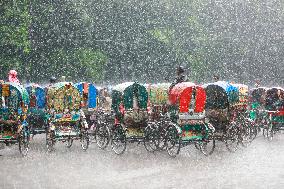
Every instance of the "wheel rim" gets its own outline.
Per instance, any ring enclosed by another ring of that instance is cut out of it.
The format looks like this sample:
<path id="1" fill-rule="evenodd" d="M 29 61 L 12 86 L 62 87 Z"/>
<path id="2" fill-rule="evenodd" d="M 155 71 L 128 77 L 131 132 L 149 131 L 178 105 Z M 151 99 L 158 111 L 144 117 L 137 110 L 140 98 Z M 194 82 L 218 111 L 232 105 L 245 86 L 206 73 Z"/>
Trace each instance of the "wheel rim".
<path id="1" fill-rule="evenodd" d="M 88 132 L 90 142 L 92 143 L 96 142 L 96 131 L 90 130 Z"/>
<path id="2" fill-rule="evenodd" d="M 20 152 L 23 156 L 27 156 L 29 149 L 29 137 L 27 133 L 23 132 L 22 132 L 19 138 L 19 148 Z"/>
<path id="3" fill-rule="evenodd" d="M 210 155 L 214 152 L 215 146 L 215 139 L 212 132 L 209 132 L 208 135 L 208 139 L 203 140 L 200 144 L 199 142 L 199 148 L 204 155 L 206 156 Z"/>
<path id="4" fill-rule="evenodd" d="M 121 154 L 125 151 L 126 147 L 126 137 L 125 132 L 124 132 L 122 127 L 120 126 L 116 126 L 118 127 L 114 129 L 112 139 L 112 149 L 115 153 L 119 155 L 120 154 Z"/>
<path id="5" fill-rule="evenodd" d="M 159 150 L 163 150 L 165 149 L 167 144 L 166 143 L 166 130 L 164 128 L 160 128 L 159 130 L 157 143 L 156 145 Z"/>
<path id="6" fill-rule="evenodd" d="M 73 143 L 73 139 L 69 138 L 67 141 L 67 147 L 70 148 L 71 148 L 71 147 Z"/>
<path id="7" fill-rule="evenodd" d="M 215 146 L 215 141 L 214 139 L 212 140 L 205 141 L 201 143 L 200 148 L 201 152 L 206 156 L 210 155 L 214 152 Z"/>
<path id="8" fill-rule="evenodd" d="M 98 148 L 105 149 L 109 143 L 110 139 L 110 132 L 108 127 L 106 126 L 99 126 L 95 134 L 96 141 L 98 146 L 100 147 Z"/>
<path id="9" fill-rule="evenodd" d="M 226 144 L 227 149 L 231 152 L 235 152 L 237 150 L 238 146 L 238 133 L 237 128 L 233 127 L 227 131 Z"/>
<path id="10" fill-rule="evenodd" d="M 46 144 L 47 150 L 48 152 L 52 152 L 54 149 L 54 143 L 53 134 L 49 132 L 47 132 L 46 137 Z"/>
<path id="11" fill-rule="evenodd" d="M 273 133 L 274 135 L 273 131 L 274 132 L 272 128 L 272 127 L 271 125 L 267 131 L 267 137 L 269 141 L 272 141 L 273 139 Z"/>
<path id="12" fill-rule="evenodd" d="M 81 139 L 80 143 L 81 141 L 81 146 L 84 151 L 86 151 L 88 148 L 89 142 L 88 135 L 86 133 L 82 133 Z"/>
<path id="13" fill-rule="evenodd" d="M 250 140 L 252 141 L 256 138 L 258 131 L 256 127 L 257 126 L 254 126 L 250 127 Z"/>
<path id="14" fill-rule="evenodd" d="M 167 144 L 167 150 L 168 154 L 172 157 L 174 157 L 179 154 L 180 148 L 181 139 L 180 138 L 176 129 L 177 128 L 171 127 L 168 129 L 167 138 L 166 136 Z"/>
<path id="15" fill-rule="evenodd" d="M 241 133 L 241 142 L 243 147 L 248 147 L 251 142 L 250 137 L 251 139 L 250 135 L 251 137 L 250 130 L 249 128 L 244 128 Z"/>
<path id="16" fill-rule="evenodd" d="M 147 126 L 145 130 L 144 133 L 145 131 L 144 145 L 147 151 L 151 152 L 155 152 L 153 151 L 157 150 L 158 137 L 157 130 L 154 128 L 148 126 L 148 128 Z"/>
<path id="17" fill-rule="evenodd" d="M 267 128 L 263 128 L 263 135 L 266 139 L 268 135 L 268 129 Z"/>

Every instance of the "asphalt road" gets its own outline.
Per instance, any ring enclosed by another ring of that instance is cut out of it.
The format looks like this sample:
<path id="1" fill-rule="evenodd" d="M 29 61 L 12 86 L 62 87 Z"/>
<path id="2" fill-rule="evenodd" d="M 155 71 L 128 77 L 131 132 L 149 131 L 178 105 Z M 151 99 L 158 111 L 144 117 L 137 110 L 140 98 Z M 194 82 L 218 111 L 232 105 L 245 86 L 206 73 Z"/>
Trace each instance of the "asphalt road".
<path id="1" fill-rule="evenodd" d="M 266 140 L 261 136 L 258 136 L 248 148 L 241 148 L 235 153 L 231 153 L 226 150 L 225 145 L 221 143 L 216 143 L 217 147 L 212 155 L 208 157 L 204 156 L 192 146 L 182 148 L 180 155 L 175 158 L 171 158 L 164 152 L 149 153 L 145 149 L 143 145 L 138 145 L 132 144 L 127 147 L 127 151 L 122 155 L 118 156 L 113 153 L 110 148 L 101 151 L 95 144 L 91 145 L 87 152 L 83 152 L 78 141 L 75 141 L 71 149 L 66 148 L 65 143 L 57 143 L 55 147 L 56 151 L 50 154 L 46 152 L 45 145 L 45 135 L 37 135 L 31 143 L 29 155 L 26 157 L 21 157 L 16 146 L 8 147 L 0 151 L 0 189 L 42 189 L 46 188 L 61 189 L 76 189 L 119 188 L 144 188 L 192 188 L 196 189 L 215 188 L 226 188 L 230 189 L 239 188 L 257 189 L 268 188 L 275 188 L 279 189 L 284 188 L 284 134 L 279 134 L 270 142 Z"/>

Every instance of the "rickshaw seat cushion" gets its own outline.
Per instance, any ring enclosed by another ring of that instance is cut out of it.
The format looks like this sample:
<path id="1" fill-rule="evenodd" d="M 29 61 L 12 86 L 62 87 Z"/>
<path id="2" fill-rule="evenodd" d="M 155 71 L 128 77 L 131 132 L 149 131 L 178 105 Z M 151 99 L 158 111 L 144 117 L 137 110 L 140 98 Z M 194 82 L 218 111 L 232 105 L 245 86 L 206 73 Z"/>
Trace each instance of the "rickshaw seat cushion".
<path id="1" fill-rule="evenodd" d="M 146 122 L 148 118 L 148 114 L 147 111 L 126 111 L 124 115 L 124 121 L 127 125 L 133 123 L 141 123 Z"/>

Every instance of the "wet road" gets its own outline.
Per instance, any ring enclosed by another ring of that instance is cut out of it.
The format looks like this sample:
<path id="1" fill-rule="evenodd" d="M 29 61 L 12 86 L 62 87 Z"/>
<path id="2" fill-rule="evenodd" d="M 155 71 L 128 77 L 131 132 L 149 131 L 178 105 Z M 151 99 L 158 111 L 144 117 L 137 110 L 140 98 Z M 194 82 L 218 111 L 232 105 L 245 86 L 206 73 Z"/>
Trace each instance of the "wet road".
<path id="1" fill-rule="evenodd" d="M 284 134 L 278 134 L 275 139 L 271 142 L 266 141 L 262 136 L 257 137 L 248 148 L 241 148 L 235 153 L 231 153 L 226 150 L 225 145 L 221 143 L 216 143 L 217 147 L 212 155 L 208 157 L 204 156 L 192 146 L 183 148 L 180 155 L 175 158 L 171 158 L 165 153 L 150 153 L 146 151 L 142 145 L 129 145 L 126 152 L 120 156 L 115 155 L 110 148 L 101 151 L 95 144 L 91 145 L 87 152 L 83 152 L 78 142 L 75 141 L 71 149 L 66 148 L 65 144 L 61 143 L 57 143 L 55 147 L 56 151 L 50 154 L 46 153 L 45 146 L 44 135 L 35 137 L 31 144 L 31 148 L 28 157 L 21 157 L 15 146 L 1 150 L 0 151 L 0 188 L 3 189 L 17 188 L 22 189 L 66 188 L 70 189 L 119 188 L 197 188 L 228 188 L 232 189 L 237 188 L 256 188 L 260 189 L 265 188 L 284 188 Z"/>

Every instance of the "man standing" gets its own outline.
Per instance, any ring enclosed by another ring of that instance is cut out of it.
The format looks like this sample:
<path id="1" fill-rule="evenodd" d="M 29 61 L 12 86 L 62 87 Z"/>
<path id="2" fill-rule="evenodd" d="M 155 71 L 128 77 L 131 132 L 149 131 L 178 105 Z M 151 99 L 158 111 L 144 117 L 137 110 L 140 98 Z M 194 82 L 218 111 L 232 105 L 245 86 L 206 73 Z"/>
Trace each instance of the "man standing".
<path id="1" fill-rule="evenodd" d="M 220 79 L 221 78 L 217 75 L 214 75 L 213 78 L 215 82 L 218 82 Z"/>
<path id="2" fill-rule="evenodd" d="M 187 80 L 187 78 L 185 74 L 185 68 L 184 70 L 183 66 L 179 66 L 177 69 L 177 75 L 174 81 L 171 85 L 169 89 L 170 91 L 176 84 L 180 83 L 188 81 Z"/>

